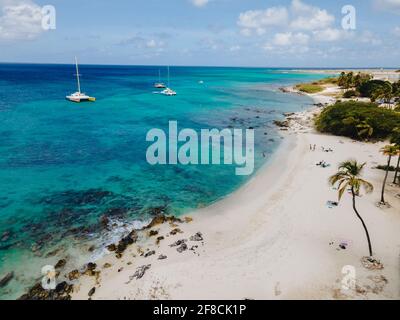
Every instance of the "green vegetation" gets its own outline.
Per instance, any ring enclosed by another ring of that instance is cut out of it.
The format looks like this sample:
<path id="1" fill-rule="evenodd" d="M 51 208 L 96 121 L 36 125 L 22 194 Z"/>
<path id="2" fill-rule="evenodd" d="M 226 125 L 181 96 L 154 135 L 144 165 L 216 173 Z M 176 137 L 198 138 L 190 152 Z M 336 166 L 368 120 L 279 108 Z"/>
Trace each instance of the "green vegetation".
<path id="1" fill-rule="evenodd" d="M 354 90 L 348 90 L 350 91 L 346 91 L 343 95 L 343 98 L 348 99 L 355 97 L 359 97 L 360 95 L 358 91 Z"/>
<path id="2" fill-rule="evenodd" d="M 316 128 L 321 132 L 331 133 L 337 135 L 345 136 L 360 140 L 376 139 L 379 140 L 385 139 L 390 137 L 394 131 L 394 129 L 400 125 L 400 114 L 392 110 L 380 108 L 374 103 L 369 103 L 353 101 L 339 102 L 326 108 L 316 119 Z"/>
<path id="3" fill-rule="evenodd" d="M 343 96 L 345 98 L 350 98 L 354 96 L 359 96 L 363 97 L 370 98 L 372 102 L 382 99 L 386 103 L 390 103 L 393 98 L 400 98 L 400 81 L 393 83 L 388 82 L 390 81 L 376 80 L 372 79 L 371 75 L 360 73 L 356 74 L 355 76 L 353 72 L 346 73 L 342 72 L 338 80 L 338 85 L 342 88 L 347 90 L 352 89 L 355 93 L 348 94 L 345 92 Z"/>
<path id="4" fill-rule="evenodd" d="M 348 73 L 342 72 L 338 79 L 338 85 L 341 87 L 345 89 L 356 88 L 360 87 L 363 83 L 370 81 L 372 78 L 372 76 L 368 74 L 363 73 L 359 73 L 355 75 L 354 75 L 353 71 Z"/>
<path id="5" fill-rule="evenodd" d="M 391 167 L 391 163 L 392 157 L 394 157 L 400 154 L 400 150 L 399 146 L 395 145 L 387 145 L 381 149 L 381 153 L 386 156 L 388 157 L 388 161 L 387 166 L 385 177 L 383 183 L 381 194 L 381 203 L 384 204 L 386 203 L 384 197 L 386 184 L 388 176 L 389 170 L 390 165 Z"/>
<path id="6" fill-rule="evenodd" d="M 326 78 L 313 82 L 313 84 L 318 85 L 323 85 L 336 84 L 334 85 L 338 84 L 338 80 L 340 80 L 336 77 L 330 77 Z"/>
<path id="7" fill-rule="evenodd" d="M 299 91 L 311 94 L 320 92 L 324 90 L 324 89 L 321 85 L 315 84 L 309 84 L 305 83 L 307 84 L 300 84 L 296 85 L 296 89 L 300 90 Z"/>
<path id="8" fill-rule="evenodd" d="M 338 185 L 338 196 L 340 201 L 342 197 L 349 188 L 351 190 L 353 209 L 357 216 L 360 220 L 362 224 L 367 237 L 369 253 L 371 258 L 373 254 L 371 241 L 367 227 L 364 221 L 358 211 L 356 205 L 356 197 L 360 195 L 361 188 L 365 188 L 364 189 L 366 193 L 371 193 L 373 190 L 373 185 L 367 181 L 361 178 L 361 174 L 366 163 L 360 164 L 355 160 L 349 160 L 344 162 L 339 165 L 338 172 L 334 175 L 330 177 L 329 182 L 332 186 Z"/>

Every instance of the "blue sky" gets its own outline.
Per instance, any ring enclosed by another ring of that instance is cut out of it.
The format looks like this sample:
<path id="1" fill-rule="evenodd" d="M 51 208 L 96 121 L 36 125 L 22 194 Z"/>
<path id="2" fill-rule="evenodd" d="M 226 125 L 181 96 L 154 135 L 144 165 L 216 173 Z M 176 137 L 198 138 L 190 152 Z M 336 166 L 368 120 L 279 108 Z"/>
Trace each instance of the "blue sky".
<path id="1" fill-rule="evenodd" d="M 0 62 L 70 63 L 76 54 L 82 63 L 146 65 L 208 65 L 280 67 L 400 67 L 400 0 L 279 0 L 133 0 L 67 0 L 0 0 Z M 56 30 L 46 30 L 41 27 L 42 16 L 41 8 L 45 5 L 53 5 L 56 10 Z M 356 30 L 346 30 L 342 29 L 342 9 L 343 5 L 352 5 L 356 10 Z"/>

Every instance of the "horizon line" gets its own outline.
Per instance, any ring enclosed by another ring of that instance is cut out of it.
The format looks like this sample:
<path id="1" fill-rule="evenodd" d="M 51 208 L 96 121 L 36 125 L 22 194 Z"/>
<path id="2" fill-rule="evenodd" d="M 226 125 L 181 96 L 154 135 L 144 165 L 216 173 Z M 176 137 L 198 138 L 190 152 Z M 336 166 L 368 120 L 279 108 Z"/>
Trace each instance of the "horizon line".
<path id="1" fill-rule="evenodd" d="M 127 67 L 168 67 L 166 66 L 175 67 L 193 67 L 216 68 L 244 68 L 277 69 L 286 69 L 293 70 L 297 69 L 304 70 L 356 70 L 378 69 L 391 70 L 396 70 L 400 69 L 400 67 L 384 67 L 380 66 L 346 67 L 305 67 L 293 66 L 289 67 L 279 66 L 248 66 L 216 65 L 173 65 L 141 64 L 114 64 L 84 63 L 80 63 L 80 65 L 95 66 L 104 66 Z M 41 62 L 4 62 L 0 61 L 0 64 L 10 64 L 33 65 L 73 65 L 74 63 Z"/>

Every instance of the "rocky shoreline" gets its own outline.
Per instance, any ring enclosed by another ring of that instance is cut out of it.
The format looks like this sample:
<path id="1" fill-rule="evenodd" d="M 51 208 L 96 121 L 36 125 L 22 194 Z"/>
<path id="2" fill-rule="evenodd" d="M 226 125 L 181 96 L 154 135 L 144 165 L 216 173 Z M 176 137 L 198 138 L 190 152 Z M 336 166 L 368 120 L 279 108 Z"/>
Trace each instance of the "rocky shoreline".
<path id="1" fill-rule="evenodd" d="M 76 286 L 80 278 L 84 276 L 92 278 L 95 285 L 88 293 L 88 299 L 95 293 L 96 288 L 99 284 L 102 269 L 107 269 L 111 267 L 111 263 L 106 263 L 102 266 L 98 266 L 95 262 L 90 262 L 84 265 L 80 270 L 76 269 L 68 272 L 62 271 L 67 262 L 66 259 L 60 259 L 54 267 L 56 271 L 56 279 L 64 279 L 57 284 L 55 290 L 49 290 L 43 289 L 41 281 L 36 283 L 24 294 L 17 300 L 70 300 Z M 156 238 L 155 244 L 158 245 L 161 241 L 165 240 L 165 236 L 158 236 L 158 231 L 154 229 L 158 226 L 168 224 L 171 228 L 169 235 L 174 236 L 182 232 L 178 225 L 193 222 L 191 217 L 178 218 L 159 214 L 151 220 L 149 224 L 140 229 L 133 229 L 116 243 L 108 245 L 107 249 L 110 254 L 114 254 L 116 259 L 121 259 L 128 248 L 132 245 L 151 238 Z M 180 253 L 187 250 L 196 250 L 193 245 L 190 249 L 187 244 L 188 239 L 182 239 L 170 244 Z M 140 279 L 152 265 L 144 265 L 137 268 L 137 271 L 132 278 Z M 145 258 L 149 257 L 157 252 L 148 248 L 146 249 L 141 249 L 138 255 Z M 198 242 L 203 240 L 202 234 L 199 231 L 188 240 Z M 11 279 L 13 275 L 8 275 L 1 281 L 6 285 Z M 160 253 L 158 260 L 164 260 L 168 257 Z"/>

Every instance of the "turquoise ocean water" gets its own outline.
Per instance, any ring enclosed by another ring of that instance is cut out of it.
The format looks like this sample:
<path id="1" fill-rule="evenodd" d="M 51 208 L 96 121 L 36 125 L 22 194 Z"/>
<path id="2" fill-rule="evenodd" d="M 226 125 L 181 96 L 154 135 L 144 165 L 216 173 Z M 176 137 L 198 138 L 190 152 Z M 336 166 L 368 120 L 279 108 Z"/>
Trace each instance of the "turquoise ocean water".
<path id="1" fill-rule="evenodd" d="M 256 170 L 264 164 L 282 140 L 271 121 L 282 118 L 284 112 L 298 111 L 312 103 L 308 97 L 280 93 L 278 87 L 321 78 L 321 75 L 300 74 L 287 70 L 270 69 L 191 67 L 171 67 L 171 87 L 179 93 L 176 97 L 170 97 L 154 94 L 153 83 L 157 81 L 159 68 L 165 82 L 166 67 L 104 66 L 81 65 L 83 91 L 98 98 L 95 103 L 74 104 L 64 100 L 65 95 L 76 91 L 73 65 L 59 65 L 0 64 L 0 277 L 10 271 L 14 271 L 14 279 L 4 288 L 0 288 L 0 299 L 16 298 L 39 277 L 42 265 L 54 264 L 61 258 L 68 258 L 68 267 L 73 267 L 101 255 L 103 246 L 114 240 L 129 227 L 146 222 L 158 213 L 179 215 L 209 204 L 229 194 L 251 177 L 235 176 L 235 166 L 151 166 L 145 161 L 146 149 L 150 144 L 145 139 L 147 131 L 153 128 L 168 129 L 168 120 L 176 120 L 180 129 L 189 128 L 197 130 L 211 128 L 256 128 Z M 102 215 L 114 220 L 114 228 L 105 229 L 100 222 Z"/>

